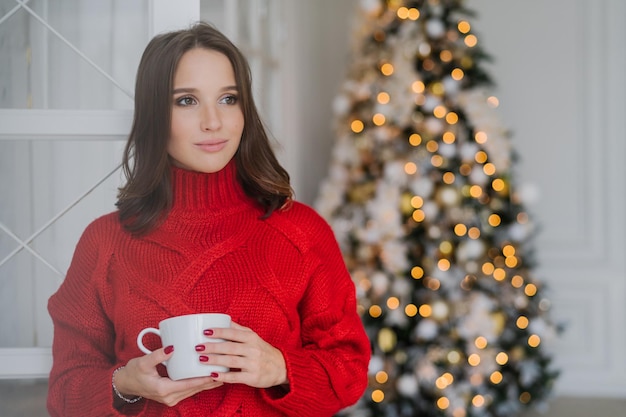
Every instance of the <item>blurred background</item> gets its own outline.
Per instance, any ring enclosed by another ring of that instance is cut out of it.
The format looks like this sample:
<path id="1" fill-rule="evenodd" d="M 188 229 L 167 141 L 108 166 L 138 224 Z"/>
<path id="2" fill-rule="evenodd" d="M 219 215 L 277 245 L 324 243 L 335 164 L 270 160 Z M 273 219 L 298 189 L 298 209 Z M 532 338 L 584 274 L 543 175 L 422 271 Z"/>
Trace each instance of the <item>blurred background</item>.
<path id="1" fill-rule="evenodd" d="M 210 21 L 227 34 L 248 56 L 252 69 L 257 104 L 275 140 L 277 153 L 292 177 L 297 199 L 313 205 L 328 171 L 336 138 L 334 102 L 351 66 L 357 15 L 378 0 L 188 0 L 182 1 L 0 0 L 0 416 L 44 415 L 46 377 L 51 363 L 52 326 L 46 310 L 47 299 L 62 281 L 78 237 L 90 220 L 114 209 L 116 189 L 121 180 L 117 165 L 132 118 L 134 78 L 140 55 L 149 39 L 161 31 L 183 27 L 198 19 Z M 552 409 L 569 416 L 617 416 L 626 407 L 626 236 L 626 143 L 625 24 L 626 4 L 620 0 L 528 0 L 523 2 L 466 0 L 463 5 L 476 13 L 468 19 L 482 49 L 493 58 L 484 65 L 495 83 L 493 94 L 499 98 L 497 113 L 520 157 L 513 172 L 519 182 L 529 187 L 528 207 L 540 229 L 535 242 L 536 275 L 549 285 L 552 317 L 565 324 L 565 331 L 548 346 L 561 373 L 556 382 Z"/>

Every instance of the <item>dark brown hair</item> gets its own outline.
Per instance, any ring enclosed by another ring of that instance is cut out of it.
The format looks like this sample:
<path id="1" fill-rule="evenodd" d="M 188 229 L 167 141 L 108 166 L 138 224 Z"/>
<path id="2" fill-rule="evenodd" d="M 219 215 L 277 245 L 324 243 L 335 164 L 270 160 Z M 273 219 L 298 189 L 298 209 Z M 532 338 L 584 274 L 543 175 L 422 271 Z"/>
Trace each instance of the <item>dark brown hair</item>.
<path id="1" fill-rule="evenodd" d="M 265 210 L 265 218 L 275 210 L 289 203 L 292 198 L 292 190 L 289 183 L 289 175 L 277 160 L 253 100 L 250 69 L 246 59 L 237 47 L 219 31 L 207 23 L 199 22 L 187 29 L 157 35 L 148 44 L 141 58 L 136 77 L 134 117 L 133 124 L 123 156 L 123 171 L 128 182 L 119 189 L 117 205 L 121 222 L 126 230 L 138 235 L 144 234 L 156 227 L 169 211 L 172 204 L 171 163 L 167 150 L 171 127 L 172 92 L 174 75 L 179 61 L 184 53 L 195 48 L 204 48 L 222 53 L 228 58 L 233 68 L 239 92 L 239 101 L 244 117 L 244 127 L 239 148 L 234 157 L 237 170 L 237 178 L 247 195 L 257 200 Z"/>

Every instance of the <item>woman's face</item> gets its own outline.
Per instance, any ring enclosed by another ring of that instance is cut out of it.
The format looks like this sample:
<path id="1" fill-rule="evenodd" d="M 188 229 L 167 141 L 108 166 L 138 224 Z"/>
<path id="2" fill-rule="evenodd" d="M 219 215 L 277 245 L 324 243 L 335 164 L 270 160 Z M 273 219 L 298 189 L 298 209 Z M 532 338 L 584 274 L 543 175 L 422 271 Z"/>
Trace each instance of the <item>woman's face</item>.
<path id="1" fill-rule="evenodd" d="M 228 58 L 220 52 L 202 48 L 195 48 L 184 53 L 179 62 L 173 80 L 171 129 L 167 150 L 175 165 L 185 169 L 207 173 L 214 173 L 225 167 L 237 151 L 244 127 L 244 117 L 239 102 L 239 92 L 232 66 Z"/>

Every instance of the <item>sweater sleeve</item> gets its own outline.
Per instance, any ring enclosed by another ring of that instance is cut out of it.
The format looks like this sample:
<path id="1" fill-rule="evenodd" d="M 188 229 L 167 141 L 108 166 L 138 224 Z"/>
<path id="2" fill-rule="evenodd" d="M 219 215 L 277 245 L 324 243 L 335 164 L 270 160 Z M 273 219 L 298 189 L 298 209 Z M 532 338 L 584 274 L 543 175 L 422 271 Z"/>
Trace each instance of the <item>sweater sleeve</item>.
<path id="1" fill-rule="evenodd" d="M 97 221 L 86 228 L 77 246 L 66 278 L 56 293 L 49 299 L 48 309 L 54 325 L 53 354 L 53 363 L 50 375 L 47 403 L 48 411 L 52 417 L 66 417 L 92 415 L 109 416 L 133 415 L 143 407 L 139 403 L 124 407 L 125 415 L 113 407 L 112 378 L 113 370 L 122 364 L 116 364 L 114 352 L 114 330 L 106 314 L 98 282 L 105 280 L 108 259 L 108 255 L 101 250 L 103 237 L 107 233 L 102 229 L 103 221 Z"/>
<path id="2" fill-rule="evenodd" d="M 312 266 L 309 272 L 308 285 L 300 302 L 302 348 L 281 349 L 286 362 L 289 382 L 289 392 L 282 396 L 274 389 L 263 392 L 266 400 L 286 414 L 296 416 L 331 416 L 340 410 L 355 403 L 363 393 L 367 385 L 367 373 L 371 348 L 361 320 L 356 309 L 356 292 L 331 229 L 323 219 L 315 217 L 310 233 L 312 245 L 308 255 Z"/>

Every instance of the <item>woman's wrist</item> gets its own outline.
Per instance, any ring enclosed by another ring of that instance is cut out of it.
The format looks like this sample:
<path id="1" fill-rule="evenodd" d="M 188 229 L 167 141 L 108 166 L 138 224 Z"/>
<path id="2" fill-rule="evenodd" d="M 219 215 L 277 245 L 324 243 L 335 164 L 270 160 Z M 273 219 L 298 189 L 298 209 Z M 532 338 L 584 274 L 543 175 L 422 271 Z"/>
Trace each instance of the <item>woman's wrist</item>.
<path id="1" fill-rule="evenodd" d="M 120 371 L 126 367 L 122 366 L 113 371 L 112 378 L 112 388 L 114 395 L 114 405 L 117 407 L 127 404 L 132 404 L 139 401 L 144 397 L 138 396 L 134 396 L 130 397 L 126 396 L 119 391 L 116 385 L 116 377 Z"/>

